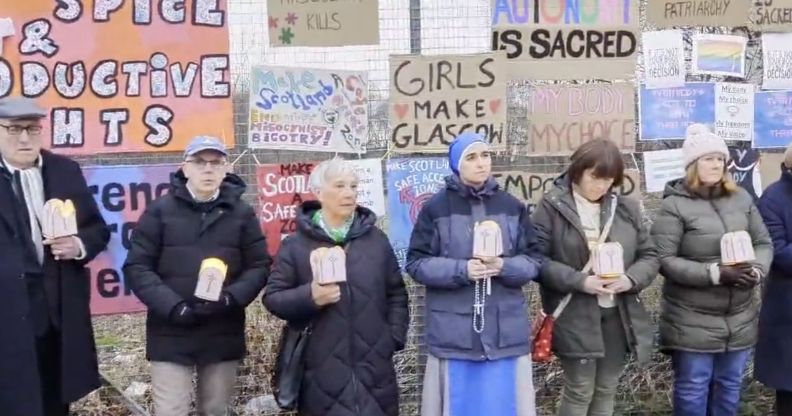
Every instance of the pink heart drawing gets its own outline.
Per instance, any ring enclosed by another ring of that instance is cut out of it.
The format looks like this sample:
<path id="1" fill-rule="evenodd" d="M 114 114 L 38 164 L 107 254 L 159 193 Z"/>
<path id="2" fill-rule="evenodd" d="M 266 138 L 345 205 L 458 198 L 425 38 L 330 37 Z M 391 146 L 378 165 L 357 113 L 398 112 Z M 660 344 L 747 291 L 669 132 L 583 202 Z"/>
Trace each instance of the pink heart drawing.
<path id="1" fill-rule="evenodd" d="M 489 107 L 493 114 L 497 113 L 499 108 L 501 104 L 501 99 L 494 99 L 489 101 Z"/>
<path id="2" fill-rule="evenodd" d="M 394 104 L 394 110 L 399 119 L 403 119 L 407 113 L 409 109 L 409 104 L 404 103 L 406 104 Z"/>

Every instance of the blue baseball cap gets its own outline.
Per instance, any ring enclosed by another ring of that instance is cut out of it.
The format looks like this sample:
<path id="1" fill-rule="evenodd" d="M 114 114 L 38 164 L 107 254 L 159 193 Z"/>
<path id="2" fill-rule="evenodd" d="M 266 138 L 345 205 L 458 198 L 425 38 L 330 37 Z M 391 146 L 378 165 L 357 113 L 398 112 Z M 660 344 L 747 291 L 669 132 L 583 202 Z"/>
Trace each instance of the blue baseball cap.
<path id="1" fill-rule="evenodd" d="M 185 158 L 193 156 L 198 153 L 204 151 L 214 151 L 220 153 L 225 156 L 228 156 L 227 149 L 221 140 L 215 137 L 209 136 L 197 136 L 187 145 L 184 156 Z"/>

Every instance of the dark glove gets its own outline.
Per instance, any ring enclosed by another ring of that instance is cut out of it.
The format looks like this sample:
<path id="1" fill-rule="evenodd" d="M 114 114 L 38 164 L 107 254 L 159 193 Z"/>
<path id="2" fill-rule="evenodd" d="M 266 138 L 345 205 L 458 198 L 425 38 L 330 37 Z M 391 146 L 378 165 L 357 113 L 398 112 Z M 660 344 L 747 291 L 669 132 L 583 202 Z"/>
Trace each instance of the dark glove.
<path id="1" fill-rule="evenodd" d="M 720 265 L 720 279 L 721 283 L 727 286 L 731 286 L 741 288 L 752 288 L 758 283 L 758 279 L 754 276 L 752 266 L 745 264 L 739 264 L 741 265 L 727 266 Z"/>
<path id="2" fill-rule="evenodd" d="M 191 327 L 197 324 L 198 321 L 194 310 L 185 300 L 176 305 L 173 309 L 170 314 L 170 321 L 174 324 L 183 327 Z"/>
<path id="3" fill-rule="evenodd" d="M 215 302 L 213 301 L 199 301 L 194 305 L 195 314 L 201 317 L 207 317 L 227 314 L 235 310 L 239 307 L 238 303 L 229 292 L 222 292 L 219 300 Z"/>

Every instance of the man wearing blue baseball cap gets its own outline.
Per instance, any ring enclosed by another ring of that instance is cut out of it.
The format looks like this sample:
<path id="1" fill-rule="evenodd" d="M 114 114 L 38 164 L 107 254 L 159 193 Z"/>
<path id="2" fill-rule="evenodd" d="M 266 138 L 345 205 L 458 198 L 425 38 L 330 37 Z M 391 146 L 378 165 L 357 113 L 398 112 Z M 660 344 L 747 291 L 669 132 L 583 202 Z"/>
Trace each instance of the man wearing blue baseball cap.
<path id="1" fill-rule="evenodd" d="M 106 248 L 110 234 L 87 185 L 79 165 L 71 159 L 42 150 L 43 124 L 48 112 L 28 98 L 0 98 L 0 293 L 5 294 L 0 309 L 0 413 L 6 416 L 59 416 L 68 414 L 70 404 L 99 387 L 98 367 L 89 309 L 90 277 L 85 265 Z M 55 198 L 72 201 L 76 212 L 77 234 L 58 237 L 43 235 L 42 224 L 45 201 Z"/>
<path id="2" fill-rule="evenodd" d="M 148 309 L 147 330 L 147 358 L 151 363 L 152 385 L 155 414 L 159 416 L 182 416 L 190 413 L 193 371 L 198 373 L 199 402 L 196 407 L 203 416 L 226 416 L 233 393 L 238 365 L 245 355 L 245 307 L 255 299 L 266 283 L 271 263 L 265 240 L 253 208 L 241 198 L 247 188 L 242 179 L 230 172 L 227 150 L 221 141 L 215 137 L 200 136 L 192 140 L 186 148 L 184 161 L 180 169 L 172 175 L 170 192 L 149 205 L 140 218 L 131 240 L 131 247 L 123 269 L 126 281 Z M 206 271 L 211 262 L 220 273 L 212 279 Z"/>

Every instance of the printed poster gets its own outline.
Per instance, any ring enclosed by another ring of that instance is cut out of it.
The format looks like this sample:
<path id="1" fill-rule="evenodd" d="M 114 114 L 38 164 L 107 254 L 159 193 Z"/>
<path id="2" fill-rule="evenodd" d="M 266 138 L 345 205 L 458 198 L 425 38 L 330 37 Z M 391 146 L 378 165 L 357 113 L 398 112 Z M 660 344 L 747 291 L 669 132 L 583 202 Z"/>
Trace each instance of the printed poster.
<path id="1" fill-rule="evenodd" d="M 749 19 L 750 6 L 755 0 L 689 0 L 685 1 L 673 0 L 648 0 L 647 5 L 647 16 L 649 23 L 657 27 L 662 28 L 681 26 L 745 26 Z"/>
<path id="2" fill-rule="evenodd" d="M 634 0 L 624 0 L 569 2 L 554 0 L 518 1 L 508 0 L 491 0 L 492 49 L 507 52 L 509 76 L 515 79 L 548 80 L 602 79 L 609 80 L 634 78 L 639 37 L 639 2 Z"/>
<path id="3" fill-rule="evenodd" d="M 643 51 L 645 84 L 648 89 L 679 87 L 684 86 L 686 77 L 683 32 L 678 30 L 643 32 Z"/>
<path id="4" fill-rule="evenodd" d="M 715 110 L 716 117 L 714 130 L 717 135 L 726 140 L 752 141 L 754 120 L 754 84 L 716 83 L 715 88 L 715 95 L 716 99 Z"/>
<path id="5" fill-rule="evenodd" d="M 762 89 L 768 90 L 783 89 L 792 89 L 792 33 L 762 33 L 762 40 L 763 68 L 763 80 Z"/>
<path id="6" fill-rule="evenodd" d="M 728 166 L 729 172 L 736 183 L 745 189 L 751 194 L 755 201 L 762 195 L 762 181 L 760 167 L 760 154 L 758 150 L 749 148 L 729 148 L 731 159 Z"/>
<path id="7" fill-rule="evenodd" d="M 44 131 L 45 147 L 67 154 L 92 155 L 102 153 L 182 151 L 194 136 L 211 135 L 221 138 L 229 148 L 234 146 L 234 132 L 229 52 L 228 12 L 225 0 L 164 1 L 158 2 L 124 0 L 112 1 L 90 1 L 3 1 L 2 16 L 12 18 L 16 35 L 4 38 L 5 50 L 0 61 L 0 97 L 21 95 L 38 98 L 39 102 L 51 110 Z"/>
<path id="8" fill-rule="evenodd" d="M 711 124 L 715 123 L 715 83 L 688 83 L 682 88 L 665 88 L 651 90 L 642 85 L 640 91 L 640 140 L 683 140 L 688 126 L 695 123 Z"/>
<path id="9" fill-rule="evenodd" d="M 328 1 L 267 0 L 268 27 L 270 46 L 313 46 L 317 47 L 359 45 L 379 45 L 379 0 Z"/>
<path id="10" fill-rule="evenodd" d="M 368 82 L 366 73 L 359 72 L 283 67 L 258 66 L 251 70 L 251 88 L 249 105 L 250 119 L 248 143 L 251 148 L 278 150 L 287 149 L 317 152 L 352 153 L 364 153 L 368 135 Z"/>
<path id="11" fill-rule="evenodd" d="M 684 156 L 681 148 L 676 149 L 653 151 L 648 151 L 643 153 L 644 161 L 644 172 L 645 176 L 646 192 L 650 193 L 655 192 L 662 192 L 669 181 L 683 177 L 685 174 Z"/>
<path id="12" fill-rule="evenodd" d="M 693 39 L 692 64 L 692 73 L 699 75 L 713 75 L 745 78 L 745 66 L 747 38 L 741 36 L 710 34 L 694 34 Z"/>
<path id="13" fill-rule="evenodd" d="M 462 132 L 473 131 L 487 138 L 495 151 L 504 151 L 507 145 L 506 128 L 507 104 L 506 100 L 507 84 L 504 68 L 495 52 L 469 55 L 435 55 L 429 56 L 407 55 L 391 55 L 390 60 L 390 76 L 389 119 L 392 130 L 391 143 L 393 151 L 397 153 L 445 153 L 453 139 Z M 448 74 L 438 78 L 438 74 Z"/>
<path id="14" fill-rule="evenodd" d="M 530 129 L 528 153 L 535 156 L 572 154 L 582 144 L 594 138 L 605 137 L 611 139 L 623 152 L 631 152 L 635 150 L 635 110 L 634 87 L 630 83 L 564 84 L 535 86 L 529 99 L 528 110 Z"/>
<path id="15" fill-rule="evenodd" d="M 377 158 L 351 160 L 347 161 L 354 166 L 358 176 L 359 181 L 358 186 L 358 204 L 370 209 L 379 217 L 384 217 L 386 214 L 386 209 L 384 191 L 384 182 L 382 164 L 382 160 Z"/>
<path id="16" fill-rule="evenodd" d="M 388 235 L 400 265 L 404 268 L 412 230 L 421 209 L 432 196 L 445 187 L 445 177 L 451 173 L 449 166 L 448 158 L 422 158 L 392 159 L 388 160 L 386 168 L 386 184 L 388 204 Z"/>
<path id="17" fill-rule="evenodd" d="M 782 91 L 778 92 L 757 92 L 755 95 L 755 105 L 754 148 L 786 148 L 792 140 L 792 91 Z"/>
<path id="18" fill-rule="evenodd" d="M 108 225 L 111 232 L 111 237 L 107 249 L 96 257 L 88 266 L 91 277 L 91 315 L 118 314 L 145 311 L 146 307 L 132 292 L 130 288 L 125 282 L 122 270 L 130 245 L 131 236 L 139 218 L 151 202 L 168 193 L 170 185 L 170 175 L 179 168 L 175 165 L 145 165 L 141 166 L 92 166 L 83 168 L 84 175 L 102 216 Z"/>

